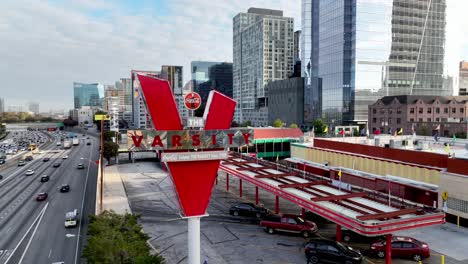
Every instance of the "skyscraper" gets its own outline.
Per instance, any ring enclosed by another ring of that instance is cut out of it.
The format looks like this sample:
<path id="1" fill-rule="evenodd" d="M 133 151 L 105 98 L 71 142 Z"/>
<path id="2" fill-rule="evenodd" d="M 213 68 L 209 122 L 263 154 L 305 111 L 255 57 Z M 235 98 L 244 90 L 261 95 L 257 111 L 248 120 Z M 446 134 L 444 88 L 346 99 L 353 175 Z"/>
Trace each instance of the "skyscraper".
<path id="1" fill-rule="evenodd" d="M 451 93 L 444 83 L 443 70 L 445 35 L 445 18 L 446 0 L 377 0 L 371 1 L 361 0 L 328 1 L 320 0 L 302 0 L 302 43 L 301 48 L 302 76 L 306 78 L 304 101 L 304 118 L 306 123 L 320 117 L 330 124 L 353 124 L 366 125 L 367 119 L 368 105 L 385 95 L 411 94 L 416 95 L 447 95 Z"/>
<path id="2" fill-rule="evenodd" d="M 94 108 L 102 108 L 102 104 L 104 95 L 104 90 L 102 85 L 98 83 L 89 84 L 73 82 L 74 92 L 74 109 L 78 109 L 84 106 L 88 106 Z"/>
<path id="3" fill-rule="evenodd" d="M 0 113 L 6 112 L 5 111 L 5 103 L 4 98 L 0 98 Z"/>
<path id="4" fill-rule="evenodd" d="M 232 98 L 233 94 L 233 87 L 232 89 L 233 82 L 232 63 L 224 62 L 214 62 L 196 61 L 191 62 L 192 70 L 192 78 L 193 90 L 198 93 L 199 93 L 202 99 L 203 106 L 206 102 L 210 91 L 212 90 L 216 90 Z"/>
<path id="5" fill-rule="evenodd" d="M 191 79 L 193 82 L 193 88 L 195 92 L 200 93 L 199 90 L 199 85 L 209 80 L 209 67 L 218 63 L 220 62 L 204 61 L 192 61 L 191 64 Z"/>
<path id="6" fill-rule="evenodd" d="M 459 65 L 459 90 L 458 95 L 463 96 L 468 96 L 468 62 L 464 61 L 461 61 Z"/>
<path id="7" fill-rule="evenodd" d="M 249 8 L 247 13 L 239 13 L 233 19 L 233 97 L 238 103 L 234 119 L 238 122 L 251 121 L 252 125 L 261 126 L 267 125 L 268 121 L 268 111 L 267 92 L 264 86 L 271 81 L 285 79 L 293 72 L 293 46 L 294 42 L 293 23 L 293 18 L 287 17 L 283 17 L 283 12 L 278 10 L 263 9 L 257 8 Z"/>

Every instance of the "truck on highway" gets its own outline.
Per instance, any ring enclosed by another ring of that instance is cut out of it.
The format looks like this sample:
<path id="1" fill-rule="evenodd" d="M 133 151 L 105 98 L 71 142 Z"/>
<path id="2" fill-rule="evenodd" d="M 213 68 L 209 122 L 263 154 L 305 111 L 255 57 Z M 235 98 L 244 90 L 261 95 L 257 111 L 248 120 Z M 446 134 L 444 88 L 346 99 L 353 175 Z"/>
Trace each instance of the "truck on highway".
<path id="1" fill-rule="evenodd" d="M 260 222 L 260 226 L 264 228 L 270 235 L 276 232 L 284 232 L 300 234 L 305 238 L 309 238 L 313 234 L 317 232 L 317 226 L 314 222 L 304 220 L 301 216 L 290 214 L 284 214 L 280 216 L 278 215 L 270 215 L 264 218 L 264 220 Z"/>
<path id="2" fill-rule="evenodd" d="M 72 141 L 74 146 L 80 145 L 79 144 L 79 139 L 77 138 L 73 138 L 73 140 Z"/>
<path id="3" fill-rule="evenodd" d="M 63 143 L 63 145 L 64 149 L 68 149 L 71 148 L 71 143 L 72 145 L 71 141 L 67 140 L 66 139 Z"/>

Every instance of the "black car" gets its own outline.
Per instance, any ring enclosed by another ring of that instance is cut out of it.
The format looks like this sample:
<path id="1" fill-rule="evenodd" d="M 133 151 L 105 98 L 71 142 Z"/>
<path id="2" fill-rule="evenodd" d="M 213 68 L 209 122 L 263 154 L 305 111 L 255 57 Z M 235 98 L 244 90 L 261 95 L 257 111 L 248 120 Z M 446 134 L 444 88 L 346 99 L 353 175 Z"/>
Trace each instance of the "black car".
<path id="1" fill-rule="evenodd" d="M 67 184 L 65 184 L 60 187 L 60 192 L 69 192 L 70 190 L 70 186 Z"/>
<path id="2" fill-rule="evenodd" d="M 47 157 L 43 159 L 43 162 L 47 162 L 51 159 Z"/>
<path id="3" fill-rule="evenodd" d="M 268 209 L 262 208 L 264 207 L 257 206 L 252 203 L 241 203 L 233 205 L 229 210 L 229 213 L 232 215 L 237 216 L 241 215 L 246 216 L 251 216 L 259 218 L 263 217 L 269 213 Z"/>
<path id="4" fill-rule="evenodd" d="M 60 163 L 57 162 L 53 164 L 53 168 L 54 167 L 56 168 L 60 166 Z"/>
<path id="5" fill-rule="evenodd" d="M 3 178 L 2 174 L 1 176 L 0 174 L 0 180 L 4 179 Z"/>
<path id="6" fill-rule="evenodd" d="M 45 175 L 41 177 L 41 182 L 45 182 L 49 181 L 49 176 L 47 175 Z"/>
<path id="7" fill-rule="evenodd" d="M 352 248 L 335 241 L 324 239 L 315 239 L 315 238 L 308 241 L 305 246 L 305 255 L 307 259 L 307 263 L 333 263 L 354 264 L 358 264 L 362 263 L 363 256 L 360 252 Z"/>
<path id="8" fill-rule="evenodd" d="M 4 164 L 5 162 L 5 160 L 4 159 L 0 159 L 0 164 Z"/>
<path id="9" fill-rule="evenodd" d="M 32 161 L 33 159 L 33 157 L 31 156 L 27 156 L 25 159 L 25 161 Z"/>
<path id="10" fill-rule="evenodd" d="M 91 145 L 91 142 L 87 142 L 86 145 Z"/>

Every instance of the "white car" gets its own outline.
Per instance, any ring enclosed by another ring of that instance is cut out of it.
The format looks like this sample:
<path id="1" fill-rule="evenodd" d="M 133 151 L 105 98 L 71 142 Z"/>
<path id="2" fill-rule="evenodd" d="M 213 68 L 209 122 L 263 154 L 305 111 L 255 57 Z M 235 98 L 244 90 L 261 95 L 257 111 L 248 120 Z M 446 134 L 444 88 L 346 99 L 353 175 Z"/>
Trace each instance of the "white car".
<path id="1" fill-rule="evenodd" d="M 61 144 L 62 143 L 58 142 L 57 141 L 56 146 L 61 146 Z"/>
<path id="2" fill-rule="evenodd" d="M 27 175 L 25 176 L 29 176 L 34 174 L 35 173 L 34 170 L 27 170 L 25 174 Z"/>
<path id="3" fill-rule="evenodd" d="M 66 155 L 61 158 L 63 159 L 68 159 L 68 155 Z"/>

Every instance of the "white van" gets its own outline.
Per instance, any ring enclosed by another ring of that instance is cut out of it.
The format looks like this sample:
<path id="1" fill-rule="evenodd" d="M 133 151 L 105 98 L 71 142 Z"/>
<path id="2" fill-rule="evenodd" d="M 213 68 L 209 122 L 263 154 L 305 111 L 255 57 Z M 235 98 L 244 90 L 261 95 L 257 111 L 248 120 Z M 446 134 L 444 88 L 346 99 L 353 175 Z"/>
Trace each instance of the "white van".
<path id="1" fill-rule="evenodd" d="M 78 223 L 78 211 L 79 210 L 75 209 L 74 210 L 65 214 L 65 227 L 76 227 Z"/>

